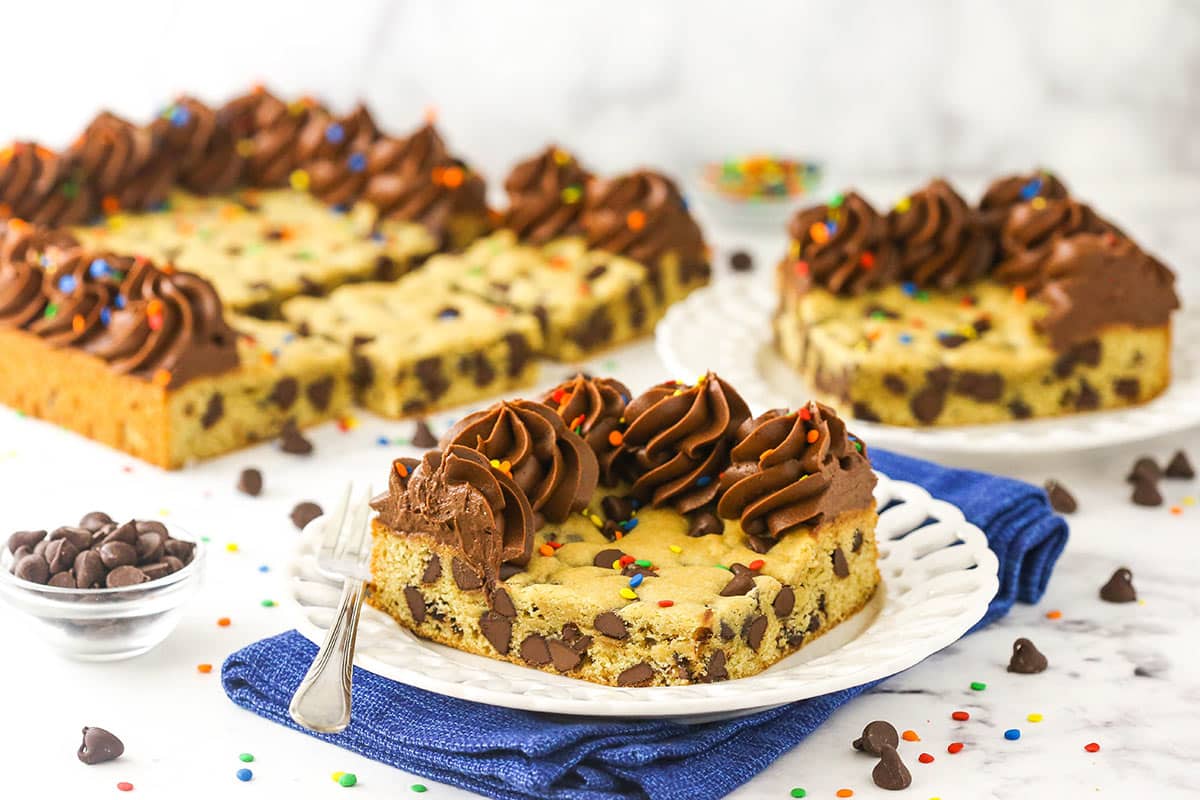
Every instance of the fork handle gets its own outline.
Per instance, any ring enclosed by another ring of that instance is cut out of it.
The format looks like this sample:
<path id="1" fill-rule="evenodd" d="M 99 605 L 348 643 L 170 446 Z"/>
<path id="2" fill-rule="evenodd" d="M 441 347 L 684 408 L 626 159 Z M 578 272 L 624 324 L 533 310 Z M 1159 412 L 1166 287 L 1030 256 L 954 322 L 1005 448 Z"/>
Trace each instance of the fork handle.
<path id="1" fill-rule="evenodd" d="M 358 622 L 365 591 L 365 581 L 346 577 L 343 584 L 337 615 L 329 629 L 316 657 L 294 695 L 289 706 L 289 713 L 292 719 L 303 727 L 322 733 L 336 733 L 345 729 L 350 722 L 352 668 Z"/>

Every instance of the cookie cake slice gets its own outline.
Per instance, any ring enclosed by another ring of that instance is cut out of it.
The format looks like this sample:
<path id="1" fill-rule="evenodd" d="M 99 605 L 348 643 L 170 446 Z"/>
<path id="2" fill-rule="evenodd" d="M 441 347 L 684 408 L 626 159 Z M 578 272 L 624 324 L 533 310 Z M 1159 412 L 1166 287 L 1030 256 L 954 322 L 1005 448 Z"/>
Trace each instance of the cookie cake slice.
<path id="1" fill-rule="evenodd" d="M 665 382 L 635 398 L 616 379 L 579 377 L 552 390 L 542 401 L 507 400 L 465 418 L 445 435 L 441 449 L 393 463 L 387 492 L 374 500 L 371 603 L 419 636 L 473 653 L 604 684 L 620 686 L 681 685 L 753 676 L 864 607 L 880 581 L 876 564 L 874 478 L 864 446 L 828 407 L 812 402 L 791 413 L 775 410 L 754 418 L 735 389 L 710 372 L 694 385 Z"/>

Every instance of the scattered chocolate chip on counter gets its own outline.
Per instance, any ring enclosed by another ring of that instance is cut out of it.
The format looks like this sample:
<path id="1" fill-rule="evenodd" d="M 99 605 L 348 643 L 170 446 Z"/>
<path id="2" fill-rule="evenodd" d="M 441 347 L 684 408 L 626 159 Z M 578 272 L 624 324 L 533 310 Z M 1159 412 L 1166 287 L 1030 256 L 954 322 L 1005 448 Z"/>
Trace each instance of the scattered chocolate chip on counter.
<path id="1" fill-rule="evenodd" d="M 237 490 L 244 494 L 255 497 L 259 496 L 263 487 L 263 477 L 260 470 L 253 468 L 248 468 L 243 470 L 240 474 L 237 486 Z"/>
<path id="2" fill-rule="evenodd" d="M 414 433 L 411 439 L 412 446 L 422 448 L 431 448 L 437 446 L 438 442 L 437 438 L 433 433 L 426 420 L 417 420 L 415 426 Z"/>
<path id="3" fill-rule="evenodd" d="M 899 745 L 899 734 L 891 723 L 881 720 L 877 720 L 869 723 L 865 726 L 860 737 L 852 742 L 852 746 L 855 750 L 862 751 L 877 756 L 881 755 L 883 745 L 888 745 L 895 748 Z"/>
<path id="4" fill-rule="evenodd" d="M 286 453 L 298 455 L 308 455 L 312 453 L 314 448 L 311 442 L 305 437 L 297 426 L 294 419 L 289 419 L 284 425 L 279 436 L 279 442 L 281 450 Z"/>
<path id="5" fill-rule="evenodd" d="M 1164 472 L 1165 477 L 1179 479 L 1191 479 L 1195 477 L 1195 472 L 1186 453 L 1182 450 L 1177 450 L 1169 462 Z"/>
<path id="6" fill-rule="evenodd" d="M 113 760 L 121 756 L 124 751 L 124 746 L 121 740 L 109 731 L 98 727 L 89 726 L 82 729 L 82 742 L 77 753 L 79 760 L 88 765 L 93 765 Z"/>
<path id="7" fill-rule="evenodd" d="M 1147 456 L 1142 456 L 1137 459 L 1131 468 L 1125 479 L 1128 482 L 1134 483 L 1150 481 L 1151 482 L 1157 482 L 1162 476 L 1161 470 L 1157 463 L 1151 458 Z"/>
<path id="8" fill-rule="evenodd" d="M 303 530 L 309 522 L 323 514 L 323 509 L 316 503 L 309 501 L 305 501 L 297 504 L 290 513 L 290 518 L 297 529 Z"/>
<path id="9" fill-rule="evenodd" d="M 1077 502 L 1074 497 L 1062 484 L 1055 480 L 1049 479 L 1044 483 L 1044 488 L 1051 506 L 1057 513 L 1074 513 L 1078 508 Z"/>
<path id="10" fill-rule="evenodd" d="M 1133 503 L 1140 506 L 1153 507 L 1161 506 L 1163 503 L 1163 498 L 1155 482 L 1149 479 L 1144 478 L 1135 482 L 1131 499 Z"/>
<path id="11" fill-rule="evenodd" d="M 1035 645 L 1027 638 L 1018 638 L 1013 642 L 1011 659 L 1006 671 L 1019 674 L 1035 674 L 1045 671 L 1048 666 L 1048 661 L 1045 655 L 1039 651 Z"/>
<path id="12" fill-rule="evenodd" d="M 102 512 L 90 512 L 81 519 L 78 526 L 63 526 L 47 535 L 45 531 L 18 531 L 8 538 L 8 547 L 13 556 L 11 572 L 21 580 L 62 588 L 84 589 L 121 588 L 137 585 L 164 577 L 181 569 L 193 560 L 195 546 L 193 542 L 172 538 L 164 524 L 156 521 L 132 520 L 120 525 Z"/>
<path id="13" fill-rule="evenodd" d="M 912 780 L 910 772 L 904 764 L 894 746 L 884 743 L 881 748 L 880 761 L 873 769 L 872 778 L 875 784 L 880 788 L 894 791 L 906 789 L 911 785 Z"/>
<path id="14" fill-rule="evenodd" d="M 1126 567 L 1121 567 L 1114 572 L 1107 583 L 1102 586 L 1099 592 L 1101 599 L 1113 603 L 1121 603 L 1136 602 L 1137 594 L 1132 582 L 1132 572 Z"/>
<path id="15" fill-rule="evenodd" d="M 730 254 L 729 259 L 729 264 L 732 271 L 740 273 L 752 271 L 754 264 L 753 257 L 747 252 L 743 250 L 738 250 Z"/>

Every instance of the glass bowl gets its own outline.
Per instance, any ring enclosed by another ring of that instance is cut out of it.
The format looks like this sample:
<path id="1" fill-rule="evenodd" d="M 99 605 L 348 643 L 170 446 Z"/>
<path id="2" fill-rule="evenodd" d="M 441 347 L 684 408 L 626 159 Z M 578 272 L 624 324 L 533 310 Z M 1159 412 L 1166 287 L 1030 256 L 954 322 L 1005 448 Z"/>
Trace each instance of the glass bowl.
<path id="1" fill-rule="evenodd" d="M 76 589 L 42 585 L 19 579 L 10 572 L 12 557 L 6 546 L 0 556 L 0 596 L 16 610 L 23 612 L 29 625 L 52 649 L 65 656 L 83 661 L 115 661 L 143 654 L 165 640 L 181 619 L 184 606 L 201 586 L 207 553 L 205 544 L 172 524 L 171 537 L 194 542 L 194 557 L 185 567 L 162 578 L 130 587 L 93 589 Z"/>
<path id="2" fill-rule="evenodd" d="M 694 183 L 697 188 L 695 193 L 706 216 L 720 226 L 781 235 L 795 210 L 804 205 L 816 203 L 825 170 L 819 162 L 774 155 L 760 154 L 702 163 L 696 171 Z"/>

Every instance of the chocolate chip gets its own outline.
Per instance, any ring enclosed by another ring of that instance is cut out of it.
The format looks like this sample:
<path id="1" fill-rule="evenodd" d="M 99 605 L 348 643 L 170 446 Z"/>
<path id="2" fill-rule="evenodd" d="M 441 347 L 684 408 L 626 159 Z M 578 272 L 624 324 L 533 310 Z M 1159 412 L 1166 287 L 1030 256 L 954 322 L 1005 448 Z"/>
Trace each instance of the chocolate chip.
<path id="1" fill-rule="evenodd" d="M 688 536 L 697 537 L 714 534 L 722 534 L 724 530 L 724 523 L 713 511 L 703 510 L 691 515 Z"/>
<path id="2" fill-rule="evenodd" d="M 999 400 L 1003 394 L 1004 386 L 1004 377 L 998 372 L 963 371 L 956 374 L 954 386 L 954 391 L 979 402 L 993 402 Z"/>
<path id="3" fill-rule="evenodd" d="M 13 567 L 13 574 L 20 579 L 39 584 L 45 584 L 49 578 L 51 573 L 47 561 L 41 554 L 31 553 L 16 561 Z"/>
<path id="4" fill-rule="evenodd" d="M 403 589 L 406 603 L 415 623 L 420 624 L 424 622 L 426 618 L 426 610 L 424 598 L 419 588 L 408 586 Z"/>
<path id="5" fill-rule="evenodd" d="M 504 338 L 509 350 L 509 361 L 507 371 L 508 377 L 518 377 L 523 371 L 533 355 L 533 351 L 524 335 L 517 333 L 509 333 Z"/>
<path id="6" fill-rule="evenodd" d="M 747 252 L 743 250 L 738 250 L 730 254 L 729 261 L 730 268 L 735 272 L 747 272 L 752 270 L 754 265 L 752 256 Z"/>
<path id="7" fill-rule="evenodd" d="M 1187 479 L 1191 479 L 1195 477 L 1195 472 L 1186 453 L 1182 450 L 1177 450 L 1170 460 L 1163 474 L 1168 478 Z"/>
<path id="8" fill-rule="evenodd" d="M 1127 567 L 1121 567 L 1114 572 L 1106 584 L 1102 586 L 1099 592 L 1101 599 L 1113 603 L 1119 603 L 1136 602 L 1137 594 L 1132 582 L 1132 573 Z"/>
<path id="9" fill-rule="evenodd" d="M 639 686 L 648 684 L 654 678 L 654 672 L 652 668 L 649 664 L 642 662 L 631 667 L 621 672 L 617 678 L 617 685 L 622 687 L 633 686 Z"/>
<path id="10" fill-rule="evenodd" d="M 76 588 L 83 589 L 91 588 L 102 583 L 105 575 L 106 570 L 100 554 L 95 550 L 85 550 L 77 554 L 73 567 L 76 583 Z"/>
<path id="11" fill-rule="evenodd" d="M 48 543 L 43 555 L 47 563 L 51 574 L 71 569 L 80 550 L 69 539 L 58 539 Z M 117 542 L 112 544 L 114 546 L 128 549 L 129 560 L 121 563 L 134 563 L 136 559 L 136 552 L 132 546 Z M 100 555 L 104 557 L 103 548 Z"/>
<path id="12" fill-rule="evenodd" d="M 866 403 L 861 401 L 853 401 L 851 412 L 854 418 L 860 420 L 867 422 L 881 422 L 882 419 L 874 409 Z"/>
<path id="13" fill-rule="evenodd" d="M 911 784 L 912 780 L 910 772 L 903 763 L 895 747 L 884 743 L 881 748 L 879 763 L 875 766 L 872 772 L 872 779 L 878 787 L 887 790 L 900 790 L 908 788 Z"/>
<path id="14" fill-rule="evenodd" d="M 1136 401 L 1140 394 L 1140 383 L 1138 379 L 1130 377 L 1131 378 L 1119 378 L 1114 380 L 1113 387 L 1115 394 L 1131 402 Z"/>
<path id="15" fill-rule="evenodd" d="M 153 563 L 138 565 L 149 580 L 156 580 L 172 573 L 182 566 L 177 559 L 170 561 L 164 559 Z"/>
<path id="16" fill-rule="evenodd" d="M 256 497 L 260 495 L 263 487 L 263 478 L 260 470 L 253 468 L 248 468 L 243 470 L 240 474 L 236 489 L 244 494 Z"/>
<path id="17" fill-rule="evenodd" d="M 190 563 L 193 557 L 196 546 L 194 542 L 172 538 L 167 540 L 164 546 L 165 550 L 169 556 L 179 559 L 182 564 Z"/>
<path id="18" fill-rule="evenodd" d="M 1140 506 L 1155 507 L 1163 504 L 1163 498 L 1155 483 L 1148 479 L 1143 479 L 1135 482 L 1131 499 L 1133 503 Z"/>
<path id="19" fill-rule="evenodd" d="M 512 600 L 507 591 L 502 588 L 494 587 L 490 594 L 490 604 L 493 610 L 502 616 L 509 618 L 516 618 L 516 610 Z"/>
<path id="20" fill-rule="evenodd" d="M 48 543 L 55 540 L 64 539 L 70 541 L 78 551 L 90 548 L 93 536 L 91 532 L 83 528 L 67 526 L 63 526 L 52 532 L 48 538 Z"/>
<path id="21" fill-rule="evenodd" d="M 856 529 L 852 539 L 852 553 L 856 553 L 860 552 L 864 539 L 863 533 L 860 529 Z"/>
<path id="22" fill-rule="evenodd" d="M 433 553 L 427 563 L 422 575 L 421 582 L 424 584 L 431 584 L 437 581 L 440 577 L 442 572 L 441 561 L 437 555 Z"/>
<path id="23" fill-rule="evenodd" d="M 872 303 L 866 308 L 865 315 L 870 318 L 881 319 L 897 319 L 901 316 L 897 312 L 876 303 Z"/>
<path id="24" fill-rule="evenodd" d="M 499 576 L 500 580 L 504 581 L 516 574 L 524 571 L 524 567 L 518 565 L 505 563 L 501 565 L 499 569 Z"/>
<path id="25" fill-rule="evenodd" d="M 139 568 L 132 565 L 123 565 L 117 567 L 108 573 L 105 580 L 105 585 L 109 588 L 122 588 L 137 585 L 148 581 L 148 577 Z"/>
<path id="26" fill-rule="evenodd" d="M 480 619 L 480 629 L 484 636 L 500 654 L 505 655 L 509 652 L 511 642 L 512 620 L 501 616 L 491 611 L 486 611 Z"/>
<path id="27" fill-rule="evenodd" d="M 367 357 L 355 352 L 352 355 L 352 368 L 350 376 L 351 383 L 356 387 L 364 389 L 370 386 L 374 380 L 374 368 L 372 363 Z"/>
<path id="28" fill-rule="evenodd" d="M 634 511 L 634 507 L 632 501 L 627 497 L 619 497 L 614 495 L 610 495 L 603 498 L 601 502 L 601 509 L 607 519 L 612 521 L 619 522 L 625 521 L 632 518 Z"/>
<path id="29" fill-rule="evenodd" d="M 137 562 L 139 564 L 160 561 L 164 553 L 164 540 L 162 535 L 156 532 L 147 532 L 139 535 L 138 542 L 136 546 Z"/>
<path id="30" fill-rule="evenodd" d="M 481 351 L 460 357 L 459 370 L 465 374 L 473 374 L 473 381 L 476 386 L 481 388 L 489 386 L 496 378 L 496 372 L 484 353 Z"/>
<path id="31" fill-rule="evenodd" d="M 1150 456 L 1142 456 L 1137 459 L 1125 479 L 1127 482 L 1136 483 L 1144 480 L 1155 481 L 1159 480 L 1162 476 L 1162 472 L 1156 462 Z"/>
<path id="32" fill-rule="evenodd" d="M 590 314 L 584 322 L 567 332 L 567 337 L 584 349 L 591 349 L 607 343 L 611 340 L 614 332 L 614 326 L 605 307 L 600 307 Z"/>
<path id="33" fill-rule="evenodd" d="M 483 578 L 471 565 L 455 557 L 452 561 L 452 573 L 454 581 L 458 588 L 465 591 L 480 589 L 483 585 Z"/>
<path id="34" fill-rule="evenodd" d="M 815 613 L 810 615 L 806 629 L 806 633 L 814 633 L 820 629 L 821 625 L 821 620 L 819 614 Z"/>
<path id="35" fill-rule="evenodd" d="M 968 341 L 967 337 L 961 334 L 941 334 L 937 337 L 940 344 L 944 347 L 950 349 L 954 349 L 962 345 Z"/>
<path id="36" fill-rule="evenodd" d="M 932 424 L 940 415 L 944 406 L 946 392 L 945 387 L 930 382 L 912 397 L 910 401 L 910 409 L 916 419 L 923 424 Z"/>
<path id="37" fill-rule="evenodd" d="M 1026 403 L 1019 399 L 1017 399 L 1009 402 L 1007 408 L 1014 419 L 1022 420 L 1030 418 L 1033 413 L 1032 408 Z"/>
<path id="38" fill-rule="evenodd" d="M 112 570 L 122 566 L 137 564 L 137 552 L 135 546 L 119 541 L 110 541 L 102 544 L 98 551 L 105 567 Z"/>
<path id="39" fill-rule="evenodd" d="M 728 673 L 726 667 L 727 656 L 723 650 L 716 650 L 710 655 L 706 665 L 706 672 L 704 680 L 707 682 L 716 682 L 728 679 Z"/>
<path id="40" fill-rule="evenodd" d="M 1086 379 L 1080 379 L 1079 391 L 1075 398 L 1075 409 L 1082 411 L 1096 410 L 1100 404 L 1100 396 Z"/>
<path id="41" fill-rule="evenodd" d="M 865 726 L 860 737 L 852 742 L 852 747 L 856 750 L 879 756 L 884 745 L 896 748 L 899 744 L 899 736 L 896 729 L 891 723 L 881 720 L 877 720 L 869 723 Z"/>
<path id="42" fill-rule="evenodd" d="M 612 548 L 602 550 L 595 555 L 593 559 L 593 565 L 607 569 L 612 569 L 613 563 L 620 559 L 625 555 L 621 550 Z"/>
<path id="43" fill-rule="evenodd" d="M 19 531 L 12 534 L 8 540 L 8 548 L 10 553 L 14 553 L 21 547 L 25 547 L 32 551 L 33 547 L 43 540 L 47 535 L 45 530 L 38 531 Z"/>
<path id="44" fill-rule="evenodd" d="M 298 382 L 295 378 L 288 376 L 277 381 L 267 399 L 268 401 L 273 403 L 283 410 L 287 410 L 294 404 L 299 392 Z"/>
<path id="45" fill-rule="evenodd" d="M 558 670 L 564 672 L 568 671 L 577 667 L 582 662 L 582 656 L 566 644 L 557 640 L 550 640 L 548 643 L 549 654 L 554 667 Z"/>
<path id="46" fill-rule="evenodd" d="M 105 729 L 90 726 L 82 728 L 82 742 L 78 750 L 77 755 L 80 761 L 88 765 L 93 765 L 113 760 L 121 756 L 124 751 L 124 746 L 120 739 Z"/>
<path id="47" fill-rule="evenodd" d="M 979 336 L 991 330 L 993 325 L 989 317 L 978 317 L 971 325 Z"/>
<path id="48" fill-rule="evenodd" d="M 756 573 L 744 565 L 735 563 L 730 567 L 733 572 L 733 576 L 719 594 L 724 597 L 743 596 L 755 588 L 754 576 Z"/>
<path id="49" fill-rule="evenodd" d="M 450 381 L 444 376 L 441 359 L 436 356 L 419 359 L 415 364 L 414 371 L 425 392 L 431 400 L 438 400 L 450 387 Z"/>
<path id="50" fill-rule="evenodd" d="M 169 555 L 164 557 L 163 562 L 169 567 L 169 571 L 172 572 L 178 571 L 184 567 L 184 562 L 177 557 Z"/>
<path id="51" fill-rule="evenodd" d="M 597 265 L 587 272 L 585 276 L 588 281 L 595 280 L 604 275 L 608 269 L 607 265 Z"/>
<path id="52" fill-rule="evenodd" d="M 209 398 L 204 412 L 200 420 L 203 429 L 207 430 L 213 427 L 224 415 L 224 407 L 223 396 L 219 393 L 215 393 Z"/>
<path id="53" fill-rule="evenodd" d="M 731 641 L 734 637 L 734 632 L 731 626 L 725 621 L 721 621 L 719 631 L 720 638 L 724 641 Z"/>
<path id="54" fill-rule="evenodd" d="M 1049 479 L 1043 484 L 1052 509 L 1060 513 L 1074 513 L 1077 509 L 1077 502 L 1070 492 L 1061 484 L 1053 479 Z"/>
<path id="55" fill-rule="evenodd" d="M 884 387 L 893 394 L 900 395 L 906 394 L 908 390 L 907 384 L 902 377 L 893 373 L 888 373 L 884 375 L 883 382 Z"/>
<path id="56" fill-rule="evenodd" d="M 289 516 L 293 524 L 297 529 L 302 530 L 313 520 L 323 515 L 323 510 L 319 504 L 311 501 L 302 501 L 294 506 Z"/>
<path id="57" fill-rule="evenodd" d="M 746 621 L 743 626 L 742 635 L 751 649 L 757 651 L 761 643 L 767 627 L 767 620 L 766 616 L 760 614 Z"/>
<path id="58" fill-rule="evenodd" d="M 521 657 L 528 663 L 539 666 L 551 663 L 551 655 L 545 638 L 533 633 L 522 642 L 519 649 Z"/>
<path id="59" fill-rule="evenodd" d="M 1017 638 L 1013 643 L 1011 659 L 1006 671 L 1021 674 L 1034 674 L 1042 672 L 1048 668 L 1048 660 L 1028 638 Z"/>
<path id="60" fill-rule="evenodd" d="M 317 411 L 326 411 L 331 401 L 334 385 L 334 380 L 332 376 L 327 376 L 314 381 L 305 387 L 305 394 L 309 402 Z"/>
<path id="61" fill-rule="evenodd" d="M 837 578 L 845 578 L 849 576 L 850 572 L 848 563 L 843 551 L 840 547 L 836 547 L 832 553 L 833 572 Z"/>
<path id="62" fill-rule="evenodd" d="M 772 606 L 777 618 L 784 618 L 791 614 L 795 605 L 795 594 L 794 589 L 790 586 L 785 585 L 780 590 L 773 601 Z"/>
<path id="63" fill-rule="evenodd" d="M 100 511 L 94 511 L 86 514 L 79 522 L 78 527 L 94 532 L 105 526 L 114 522 L 111 517 L 105 513 Z"/>
<path id="64" fill-rule="evenodd" d="M 72 572 L 69 570 L 54 573 L 48 581 L 46 585 L 59 588 L 68 588 L 72 589 L 76 588 L 75 579 Z"/>
<path id="65" fill-rule="evenodd" d="M 133 523 L 138 534 L 152 532 L 157 533 L 165 537 L 169 535 L 166 527 L 160 522 L 149 520 L 134 520 Z M 131 543 L 136 544 L 136 541 Z"/>
<path id="66" fill-rule="evenodd" d="M 593 624 L 597 631 L 603 635 L 614 639 L 623 640 L 628 637 L 628 632 L 627 627 L 624 621 L 620 616 L 610 611 L 601 613 L 595 617 Z"/>
<path id="67" fill-rule="evenodd" d="M 297 426 L 295 419 L 289 419 L 284 424 L 279 436 L 280 449 L 286 453 L 300 455 L 310 455 L 313 451 L 313 444 L 305 438 Z"/>
<path id="68" fill-rule="evenodd" d="M 437 438 L 433 433 L 426 420 L 419 420 L 415 423 L 415 427 L 411 442 L 412 446 L 422 448 L 431 448 L 437 446 L 438 442 Z"/>

